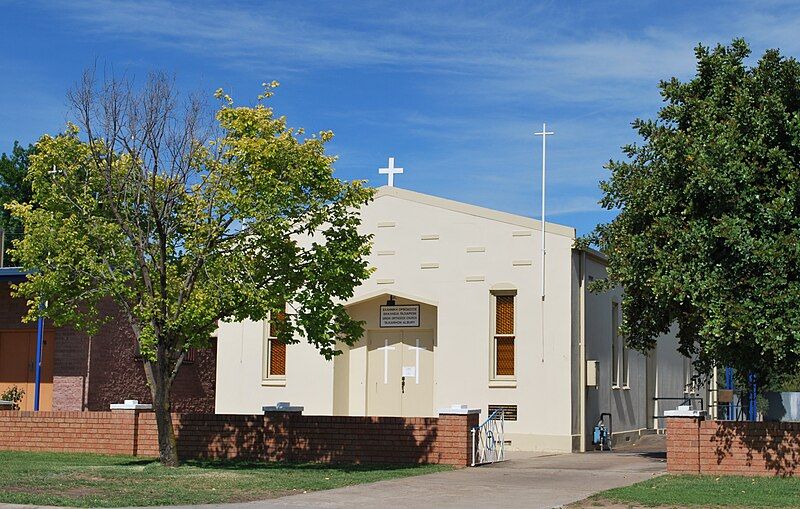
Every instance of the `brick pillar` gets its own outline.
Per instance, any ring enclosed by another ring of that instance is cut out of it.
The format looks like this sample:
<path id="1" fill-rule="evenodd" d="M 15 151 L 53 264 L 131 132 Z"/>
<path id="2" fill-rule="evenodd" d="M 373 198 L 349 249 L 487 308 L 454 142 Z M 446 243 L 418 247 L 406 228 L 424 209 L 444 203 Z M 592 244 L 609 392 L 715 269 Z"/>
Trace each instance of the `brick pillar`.
<path id="1" fill-rule="evenodd" d="M 137 441 L 138 435 L 138 410 L 112 410 L 111 412 L 115 430 L 110 430 L 116 438 L 119 454 L 123 454 L 136 456 L 138 447 Z"/>
<path id="2" fill-rule="evenodd" d="M 137 456 L 139 452 L 139 423 L 140 419 L 139 414 L 145 412 L 152 413 L 152 405 L 146 404 L 139 404 L 138 400 L 126 400 L 125 403 L 110 405 L 112 415 L 123 419 L 124 425 L 120 430 L 125 435 L 124 442 L 126 450 L 126 454 Z"/>
<path id="3" fill-rule="evenodd" d="M 472 459 L 472 429 L 479 425 L 480 409 L 460 408 L 443 409 L 439 410 L 438 428 L 436 440 L 436 448 L 440 463 L 463 467 L 471 465 Z"/>
<path id="4" fill-rule="evenodd" d="M 287 405 L 280 407 L 263 407 L 267 432 L 265 450 L 266 457 L 273 461 L 296 461 L 302 456 L 304 447 L 300 445 L 298 437 L 298 428 L 303 419 L 303 407 L 291 407 Z"/>
<path id="5" fill-rule="evenodd" d="M 666 419 L 667 449 L 667 470 L 671 473 L 700 473 L 700 427 L 704 417 L 671 417 Z"/>

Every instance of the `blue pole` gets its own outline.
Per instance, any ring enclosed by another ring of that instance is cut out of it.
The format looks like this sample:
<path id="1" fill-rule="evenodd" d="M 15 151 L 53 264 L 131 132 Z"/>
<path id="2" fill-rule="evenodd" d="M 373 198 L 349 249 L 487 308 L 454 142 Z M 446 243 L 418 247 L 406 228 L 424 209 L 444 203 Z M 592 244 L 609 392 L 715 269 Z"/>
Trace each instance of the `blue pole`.
<path id="1" fill-rule="evenodd" d="M 752 422 L 757 420 L 757 386 L 756 379 L 755 375 L 751 373 L 749 376 L 749 380 L 751 385 L 751 391 L 749 401 L 749 418 Z"/>
<path id="2" fill-rule="evenodd" d="M 35 379 L 34 402 L 34 411 L 39 411 L 40 401 L 41 368 L 42 366 L 44 319 L 40 314 L 37 326 L 37 341 L 36 360 Z M 40 304 L 40 309 L 42 309 L 44 305 Z"/>
<path id="3" fill-rule="evenodd" d="M 734 390 L 733 375 L 733 369 L 729 367 L 725 367 L 725 377 L 726 389 L 730 390 Z M 735 420 L 735 409 L 733 399 L 727 406 L 728 420 Z"/>

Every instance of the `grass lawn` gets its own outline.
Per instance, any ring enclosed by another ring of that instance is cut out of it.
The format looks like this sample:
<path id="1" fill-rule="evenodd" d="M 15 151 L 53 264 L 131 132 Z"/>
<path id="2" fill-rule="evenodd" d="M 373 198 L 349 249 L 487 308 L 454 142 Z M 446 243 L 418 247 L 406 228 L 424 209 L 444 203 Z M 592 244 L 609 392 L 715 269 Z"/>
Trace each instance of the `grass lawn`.
<path id="1" fill-rule="evenodd" d="M 124 456 L 108 456 L 87 454 L 10 452 L 0 450 L 0 502 L 45 505 L 65 505 L 85 507 L 113 507 L 138 505 L 191 504 L 258 500 L 306 491 L 327 489 L 400 477 L 425 474 L 449 469 L 452 467 L 436 465 L 416 466 L 365 466 L 343 465 L 190 461 L 177 468 L 165 468 L 153 460 Z"/>
<path id="2" fill-rule="evenodd" d="M 800 507 L 800 479 L 794 478 L 714 476 L 676 475 L 664 475 L 626 487 L 618 488 L 602 492 L 583 502 L 581 507 L 608 506 L 608 502 L 639 506 L 653 506 L 666 505 L 674 507 L 698 507 L 709 506 L 761 508 L 774 507 Z"/>

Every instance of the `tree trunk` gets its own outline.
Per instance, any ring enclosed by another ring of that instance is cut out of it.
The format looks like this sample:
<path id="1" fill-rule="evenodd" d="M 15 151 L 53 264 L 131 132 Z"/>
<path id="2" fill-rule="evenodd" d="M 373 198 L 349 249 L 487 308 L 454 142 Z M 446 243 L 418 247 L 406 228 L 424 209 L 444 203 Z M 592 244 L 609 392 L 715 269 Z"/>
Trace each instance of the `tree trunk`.
<path id="1" fill-rule="evenodd" d="M 165 466 L 178 466 L 179 462 L 176 440 L 171 416 L 170 397 L 171 382 L 169 375 L 165 371 L 164 362 L 155 363 L 147 362 L 145 366 L 150 386 L 156 420 L 158 435 L 160 461 Z"/>

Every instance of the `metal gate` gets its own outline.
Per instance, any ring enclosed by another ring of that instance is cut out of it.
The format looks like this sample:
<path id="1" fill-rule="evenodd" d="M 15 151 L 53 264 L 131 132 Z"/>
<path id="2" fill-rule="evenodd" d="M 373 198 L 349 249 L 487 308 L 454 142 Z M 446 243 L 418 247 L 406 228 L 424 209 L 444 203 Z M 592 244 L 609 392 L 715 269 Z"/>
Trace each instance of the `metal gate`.
<path id="1" fill-rule="evenodd" d="M 472 466 L 495 462 L 504 461 L 504 449 L 505 445 L 504 434 L 504 425 L 505 409 L 497 409 L 484 422 L 477 427 L 472 429 Z"/>

